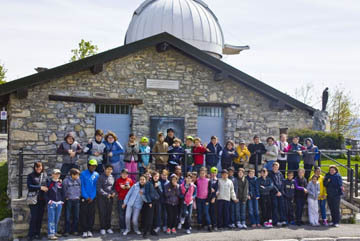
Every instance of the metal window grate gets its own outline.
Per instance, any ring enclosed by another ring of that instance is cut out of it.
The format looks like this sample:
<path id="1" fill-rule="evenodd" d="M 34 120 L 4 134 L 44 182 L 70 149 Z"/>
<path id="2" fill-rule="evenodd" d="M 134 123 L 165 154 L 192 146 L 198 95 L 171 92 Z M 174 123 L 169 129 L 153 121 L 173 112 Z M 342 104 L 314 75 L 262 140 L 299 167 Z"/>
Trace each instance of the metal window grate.
<path id="1" fill-rule="evenodd" d="M 100 104 L 96 104 L 96 113 L 99 114 L 130 114 L 130 107 L 127 105 L 118 105 Z"/>
<path id="2" fill-rule="evenodd" d="M 224 116 L 224 112 L 222 107 L 216 107 L 200 106 L 198 112 L 199 112 L 198 114 L 199 116 L 212 117 L 222 117 Z"/>

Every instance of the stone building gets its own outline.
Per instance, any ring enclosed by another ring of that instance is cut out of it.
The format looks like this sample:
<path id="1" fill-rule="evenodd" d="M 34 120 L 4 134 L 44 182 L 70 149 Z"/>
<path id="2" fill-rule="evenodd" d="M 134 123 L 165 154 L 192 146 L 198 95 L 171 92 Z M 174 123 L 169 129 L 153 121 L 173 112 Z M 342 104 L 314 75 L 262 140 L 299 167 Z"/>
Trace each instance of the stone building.
<path id="1" fill-rule="evenodd" d="M 197 0 L 170 1 L 166 0 L 147 0 L 135 12 L 127 33 L 125 45 L 81 60 L 53 68 L 0 85 L 0 105 L 5 103 L 8 113 L 8 151 L 9 173 L 9 193 L 12 199 L 19 198 L 18 155 L 21 148 L 28 154 L 54 153 L 67 131 L 74 131 L 80 143 L 84 144 L 94 136 L 95 129 L 114 130 L 118 135 L 122 144 L 126 142 L 130 131 L 139 136 L 151 136 L 154 142 L 154 132 L 175 126 L 176 136 L 183 137 L 187 135 L 200 136 L 207 143 L 211 135 L 218 135 L 222 143 L 230 138 L 236 142 L 243 138 L 249 143 L 255 133 L 263 137 L 270 135 L 278 136 L 282 129 L 311 127 L 314 109 L 221 61 L 222 54 L 235 54 L 248 48 L 224 44 L 224 38 L 218 20 L 204 2 Z M 34 160 L 43 160 L 49 168 L 61 165 L 61 158 L 56 156 L 32 155 L 24 155 L 24 175 L 30 172 Z M 14 201 L 14 221 L 19 224 L 28 218 L 26 212 L 21 210 L 21 201 Z M 27 227 L 20 225 L 17 234 Z M 25 179 L 23 179 L 24 197 L 26 193 Z M 178 8 L 182 8 L 182 14 L 178 13 Z M 170 3 L 174 2 L 174 8 Z"/>

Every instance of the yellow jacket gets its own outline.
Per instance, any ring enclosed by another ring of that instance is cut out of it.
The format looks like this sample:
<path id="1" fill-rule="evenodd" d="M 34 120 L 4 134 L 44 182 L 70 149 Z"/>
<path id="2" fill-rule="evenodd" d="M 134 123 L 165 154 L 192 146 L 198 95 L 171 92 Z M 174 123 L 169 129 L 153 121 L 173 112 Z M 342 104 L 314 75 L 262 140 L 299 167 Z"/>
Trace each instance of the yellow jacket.
<path id="1" fill-rule="evenodd" d="M 326 188 L 323 184 L 324 176 L 320 175 L 320 178 L 319 176 L 318 181 L 320 185 L 320 192 L 318 200 L 325 200 L 327 196 L 327 193 Z M 312 179 L 313 175 L 309 178 L 309 183 Z M 325 197 L 322 197 L 323 196 Z"/>
<path id="2" fill-rule="evenodd" d="M 237 146 L 236 150 L 238 154 L 238 159 L 237 157 L 234 161 L 234 163 L 239 164 L 243 164 L 245 160 L 247 162 L 248 162 L 250 157 L 250 153 L 247 147 L 245 145 L 243 149 L 240 148 L 240 146 Z"/>

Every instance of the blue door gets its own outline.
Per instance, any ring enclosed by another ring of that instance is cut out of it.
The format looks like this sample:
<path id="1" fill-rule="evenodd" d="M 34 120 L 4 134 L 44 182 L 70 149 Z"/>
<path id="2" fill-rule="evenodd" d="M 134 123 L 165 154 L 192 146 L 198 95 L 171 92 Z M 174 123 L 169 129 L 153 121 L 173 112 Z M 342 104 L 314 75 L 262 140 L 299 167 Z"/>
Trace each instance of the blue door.
<path id="1" fill-rule="evenodd" d="M 198 135 L 201 139 L 203 143 L 209 143 L 210 141 L 211 136 L 217 136 L 220 144 L 223 146 L 224 142 L 224 121 L 223 108 L 221 107 L 209 107 L 201 106 L 199 107 L 198 122 Z"/>

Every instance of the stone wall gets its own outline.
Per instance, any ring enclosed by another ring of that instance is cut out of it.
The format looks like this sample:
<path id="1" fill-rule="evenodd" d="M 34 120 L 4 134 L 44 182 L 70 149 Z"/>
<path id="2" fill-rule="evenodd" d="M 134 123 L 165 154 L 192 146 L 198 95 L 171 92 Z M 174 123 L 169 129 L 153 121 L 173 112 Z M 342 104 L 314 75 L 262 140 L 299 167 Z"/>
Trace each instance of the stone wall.
<path id="1" fill-rule="evenodd" d="M 7 138 L 8 138 L 7 134 L 0 134 L 0 162 L 2 161 L 6 161 L 7 159 Z"/>

